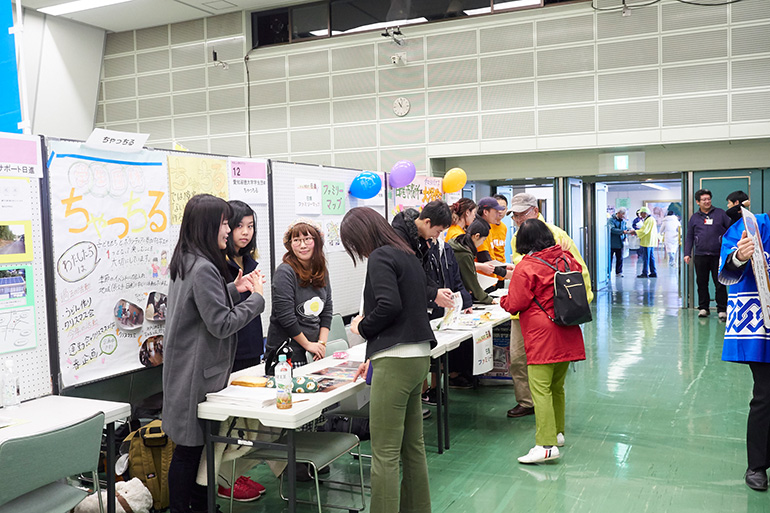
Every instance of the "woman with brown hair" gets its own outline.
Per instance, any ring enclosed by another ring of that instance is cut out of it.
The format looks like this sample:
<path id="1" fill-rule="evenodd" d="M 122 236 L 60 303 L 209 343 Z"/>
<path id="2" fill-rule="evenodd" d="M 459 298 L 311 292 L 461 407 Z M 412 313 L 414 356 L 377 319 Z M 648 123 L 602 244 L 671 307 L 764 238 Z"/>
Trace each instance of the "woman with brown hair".
<path id="1" fill-rule="evenodd" d="M 476 203 L 471 198 L 461 198 L 451 205 L 452 217 L 452 224 L 447 231 L 445 238 L 446 241 L 450 241 L 458 236 L 463 234 L 473 221 L 476 215 L 477 207 Z"/>
<path id="2" fill-rule="evenodd" d="M 371 365 L 370 424 L 372 456 L 371 484 L 372 488 L 370 513 L 429 513 L 431 509 L 428 474 L 424 444 L 422 408 L 420 397 L 423 381 L 428 373 L 431 347 L 436 345 L 426 309 L 427 299 L 426 274 L 411 248 L 379 213 L 367 207 L 358 207 L 350 210 L 343 219 L 340 230 L 343 246 L 354 261 L 366 261 L 367 271 L 363 294 L 363 313 L 351 320 L 351 330 L 367 339 L 366 362 L 360 365 L 356 377 L 368 375 Z"/>
<path id="3" fill-rule="evenodd" d="M 272 282 L 272 308 L 266 343 L 267 353 L 275 351 L 285 341 L 290 340 L 290 346 L 292 350 L 291 363 L 295 367 L 307 364 L 305 351 L 312 353 L 315 359 L 323 358 L 331 324 L 332 314 L 332 297 L 323 248 L 323 237 L 319 226 L 313 220 L 300 218 L 290 225 L 284 235 L 283 241 L 286 252 L 283 257 L 283 263 L 276 268 Z"/>

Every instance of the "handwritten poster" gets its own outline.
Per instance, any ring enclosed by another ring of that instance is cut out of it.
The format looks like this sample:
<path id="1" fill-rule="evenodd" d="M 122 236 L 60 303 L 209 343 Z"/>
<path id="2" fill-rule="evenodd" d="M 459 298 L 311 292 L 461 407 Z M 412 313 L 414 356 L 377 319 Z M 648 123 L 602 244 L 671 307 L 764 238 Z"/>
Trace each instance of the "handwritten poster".
<path id="1" fill-rule="evenodd" d="M 250 204 L 268 204 L 267 167 L 267 160 L 256 160 L 230 159 L 228 165 L 230 172 L 230 196 L 234 199 L 238 199 Z"/>
<path id="2" fill-rule="evenodd" d="M 393 216 L 407 208 L 414 208 L 420 211 L 423 206 L 431 201 L 443 199 L 442 178 L 434 177 L 416 176 L 412 183 L 404 187 L 395 190 L 395 195 L 393 211 Z"/>
<path id="3" fill-rule="evenodd" d="M 0 176 L 20 176 L 27 177 L 42 178 L 42 156 L 40 142 L 40 138 L 36 136 L 20 135 L 8 133 L 1 133 L 0 139 Z"/>
<path id="4" fill-rule="evenodd" d="M 343 182 L 329 181 L 322 181 L 321 192 L 322 190 L 322 211 L 323 215 L 344 215 L 346 211 L 346 207 L 345 198 L 347 194 L 347 190 Z"/>
<path id="5" fill-rule="evenodd" d="M 327 253 L 334 252 L 345 252 L 340 235 L 340 224 L 343 216 L 336 218 L 325 218 L 322 224 L 325 240 L 324 248 Z"/>
<path id="6" fill-rule="evenodd" d="M 494 366 L 493 345 L 493 329 L 489 327 L 475 329 L 472 331 L 473 335 L 474 353 L 473 375 L 478 375 L 483 374 L 492 370 Z"/>
<path id="7" fill-rule="evenodd" d="M 322 215 L 322 204 L 321 181 L 295 178 L 295 213 L 303 215 Z"/>
<path id="8" fill-rule="evenodd" d="M 79 144 L 56 141 L 51 143 L 52 154 L 50 168 L 51 203 L 60 368 L 64 387 L 141 368 L 140 351 L 147 340 L 163 334 L 164 323 L 147 321 L 143 311 L 152 292 L 168 290 L 168 266 L 171 256 L 169 237 L 170 222 L 168 174 L 165 155 L 146 151 L 129 155 L 82 149 Z"/>
<path id="9" fill-rule="evenodd" d="M 190 198 L 197 194 L 207 193 L 228 200 L 228 179 L 227 174 L 228 160 L 195 156 L 172 154 L 168 156 L 168 185 L 170 209 L 170 222 L 174 225 L 180 225 L 182 220 L 185 205 Z"/>
<path id="10" fill-rule="evenodd" d="M 37 341 L 34 310 L 35 306 L 34 301 L 33 270 L 31 265 L 21 265 L 0 266 L 0 354 L 30 349 L 37 347 Z"/>

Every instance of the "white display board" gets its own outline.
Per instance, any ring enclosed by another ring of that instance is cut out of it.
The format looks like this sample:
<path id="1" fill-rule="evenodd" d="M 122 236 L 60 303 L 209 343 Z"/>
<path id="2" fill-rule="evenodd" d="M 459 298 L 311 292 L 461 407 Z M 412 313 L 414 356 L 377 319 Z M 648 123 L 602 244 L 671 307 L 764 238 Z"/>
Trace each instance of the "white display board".
<path id="1" fill-rule="evenodd" d="M 0 369 L 4 368 L 4 361 L 12 359 L 19 375 L 21 400 L 26 400 L 50 394 L 52 390 L 49 362 L 48 330 L 46 319 L 47 304 L 45 287 L 47 278 L 45 271 L 44 258 L 43 211 L 40 207 L 42 194 L 43 162 L 40 137 L 11 134 L 0 134 Z"/>
<path id="2" fill-rule="evenodd" d="M 322 226 L 325 239 L 325 248 L 332 291 L 333 311 L 344 316 L 358 313 L 364 284 L 366 265 L 359 263 L 356 267 L 342 246 L 339 234 L 339 225 L 346 211 L 358 206 L 369 206 L 385 216 L 386 210 L 384 185 L 385 177 L 379 174 L 384 187 L 376 197 L 366 200 L 357 199 L 348 193 L 352 181 L 362 171 L 350 169 L 272 161 L 272 201 L 274 205 L 274 230 L 275 266 L 279 265 L 286 250 L 283 244 L 283 236 L 289 224 L 299 217 L 308 217 Z"/>
<path id="3" fill-rule="evenodd" d="M 163 154 L 146 149 L 136 153 L 113 153 L 85 148 L 80 142 L 49 141 L 49 175 L 55 275 L 57 329 L 59 353 L 59 380 L 63 388 L 158 364 L 162 363 L 162 338 L 164 329 L 165 295 L 168 289 L 168 264 L 171 260 L 169 187 L 166 160 Z"/>

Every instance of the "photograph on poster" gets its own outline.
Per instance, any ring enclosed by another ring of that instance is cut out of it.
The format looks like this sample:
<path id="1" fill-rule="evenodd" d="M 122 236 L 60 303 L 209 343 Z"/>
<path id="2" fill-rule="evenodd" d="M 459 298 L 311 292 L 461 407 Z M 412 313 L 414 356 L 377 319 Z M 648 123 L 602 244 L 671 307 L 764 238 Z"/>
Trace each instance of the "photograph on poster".
<path id="1" fill-rule="evenodd" d="M 24 255 L 27 253 L 26 244 L 26 232 L 24 224 L 0 224 L 0 255 Z"/>
<path id="2" fill-rule="evenodd" d="M 164 321 L 167 307 L 167 295 L 160 292 L 154 291 L 149 294 L 145 311 L 145 318 L 149 321 Z"/>
<path id="3" fill-rule="evenodd" d="M 114 310 L 114 315 L 118 325 L 118 327 L 124 330 L 135 330 L 141 328 L 144 321 L 144 313 L 141 307 L 124 299 L 120 299 L 116 304 Z"/>
<path id="4" fill-rule="evenodd" d="M 142 344 L 139 353 L 140 362 L 146 367 L 155 367 L 161 365 L 163 362 L 163 335 L 156 335 L 147 338 Z"/>
<path id="5" fill-rule="evenodd" d="M 0 269 L 0 303 L 5 300 L 25 298 L 27 293 L 26 271 L 22 268 L 12 268 L 8 269 Z"/>

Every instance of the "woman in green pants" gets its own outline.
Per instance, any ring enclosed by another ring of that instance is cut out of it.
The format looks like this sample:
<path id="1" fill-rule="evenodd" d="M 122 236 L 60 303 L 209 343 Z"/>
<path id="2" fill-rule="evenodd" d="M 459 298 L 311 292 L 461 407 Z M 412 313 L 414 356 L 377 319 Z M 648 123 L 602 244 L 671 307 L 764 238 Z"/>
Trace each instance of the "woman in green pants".
<path id="1" fill-rule="evenodd" d="M 436 345 L 427 312 L 426 277 L 420 262 L 410 248 L 379 213 L 367 207 L 357 207 L 348 212 L 341 223 L 340 234 L 345 249 L 354 261 L 367 259 L 367 273 L 363 295 L 363 313 L 351 321 L 351 330 L 367 339 L 366 360 L 359 368 L 355 378 L 371 375 L 370 424 L 372 455 L 371 485 L 372 491 L 370 512 L 375 513 L 427 513 L 431 511 L 427 465 L 424 446 L 421 398 L 422 383 L 428 373 L 431 347 Z M 403 470 L 403 478 L 399 475 L 401 462 Z"/>

